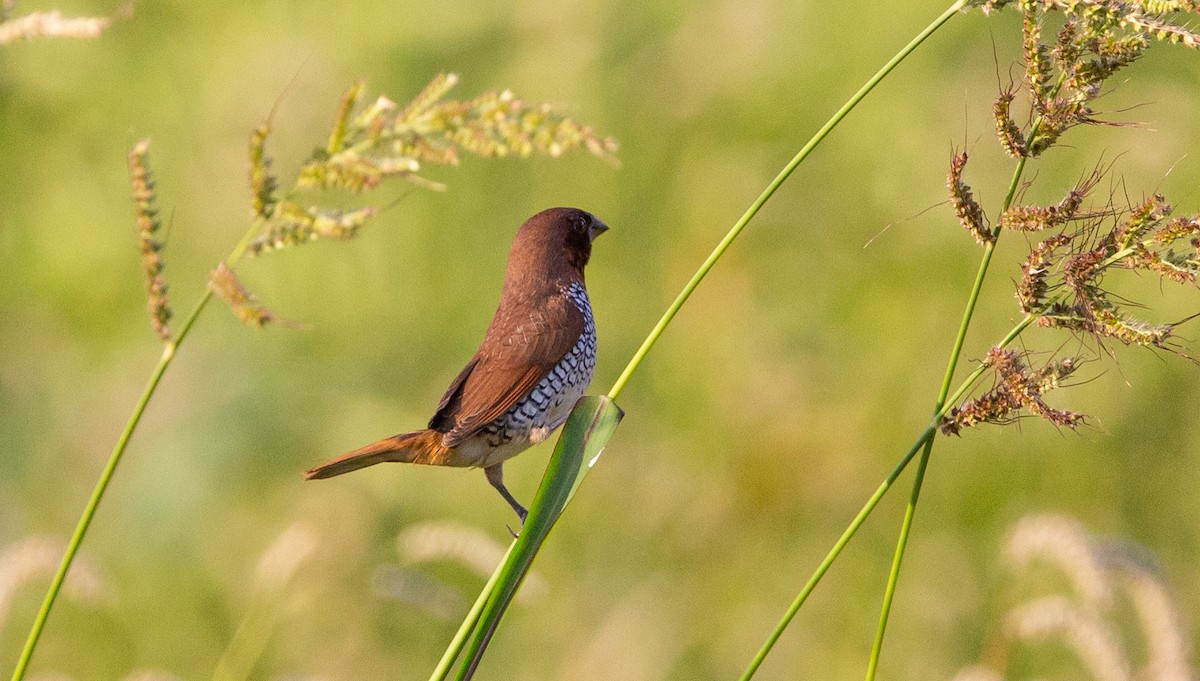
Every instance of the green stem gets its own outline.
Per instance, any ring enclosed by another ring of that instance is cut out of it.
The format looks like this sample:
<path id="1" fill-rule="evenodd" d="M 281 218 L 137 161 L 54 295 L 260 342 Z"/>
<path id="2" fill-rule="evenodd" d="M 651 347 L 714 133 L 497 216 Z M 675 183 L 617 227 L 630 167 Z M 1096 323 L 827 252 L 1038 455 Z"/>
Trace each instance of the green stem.
<path id="1" fill-rule="evenodd" d="M 873 681 L 876 674 L 892 603 L 895 594 L 899 573 L 914 517 L 928 461 L 932 451 L 933 439 L 926 443 L 919 465 L 895 550 L 893 562 L 886 587 L 879 622 L 868 665 L 866 681 Z M 997 224 L 991 231 L 992 239 L 986 244 L 950 356 L 934 410 L 938 415 L 945 411 L 947 398 L 965 340 L 1002 228 Z M 1027 157 L 1021 157 L 1016 165 L 1000 210 L 1001 215 L 1008 210 L 1015 198 L 1027 161 Z M 1027 137 L 1027 148 L 1031 145 L 1044 118 L 1040 114 L 1032 124 Z M 1028 315 L 1019 329 L 1025 328 L 1033 320 Z M 1061 77 L 1053 92 L 1055 96 L 1063 82 Z"/>
<path id="2" fill-rule="evenodd" d="M 847 113 L 889 73 L 913 51 L 966 5 L 966 0 L 957 0 L 906 45 L 869 80 L 818 132 L 743 216 L 696 274 L 659 322 L 625 369 L 609 394 L 612 398 L 617 394 L 694 288 L 744 226 L 775 189 Z M 741 677 L 742 681 L 748 681 L 755 673 L 814 588 L 844 548 L 908 464 L 919 448 L 935 436 L 937 424 L 936 420 L 927 429 L 867 502 L 830 551 L 791 605 Z"/>
<path id="3" fill-rule="evenodd" d="M 875 678 L 882 649 L 884 634 L 892 605 L 905 550 L 922 485 L 933 445 L 933 438 L 929 438 L 925 443 L 918 466 L 893 560 L 890 571 L 880 615 L 879 624 L 872 648 L 866 678 L 871 681 Z"/>
<path id="4" fill-rule="evenodd" d="M 987 365 L 981 365 L 964 380 L 946 403 L 939 409 L 930 425 L 925 429 L 864 506 L 819 566 L 786 612 L 771 635 L 741 677 L 741 681 L 749 681 L 804 602 L 831 565 L 895 481 L 911 461 L 919 449 L 931 442 L 942 419 L 948 412 L 951 406 L 958 403 L 987 369 Z M 1005 347 L 1015 340 L 1037 317 L 1028 314 L 999 342 L 998 347 Z"/>
<path id="5" fill-rule="evenodd" d="M 878 626 L 870 655 L 866 680 L 871 681 L 875 678 L 884 638 L 901 566 L 928 462 L 933 446 L 933 439 L 929 438 L 925 443 L 899 537 L 886 587 Z M 970 325 L 995 248 L 996 239 L 994 238 L 986 244 L 950 356 L 934 410 L 935 414 L 940 414 L 945 406 L 953 378 Z M 1013 177 L 1012 187 L 1016 186 L 1023 163 Z M 1002 210 L 1006 210 L 1014 192 L 1010 189 L 1009 198 Z"/>
<path id="6" fill-rule="evenodd" d="M 699 284 L 750 221 L 797 167 L 870 91 L 926 39 L 966 5 L 967 0 L 958 0 L 897 53 L 842 106 L 812 137 L 755 200 L 710 254 L 663 315 L 631 359 L 608 393 L 609 398 L 616 400 L 631 376 Z"/>
<path id="7" fill-rule="evenodd" d="M 921 446 L 932 440 L 936 432 L 936 422 L 928 427 L 894 468 L 892 472 L 879 486 L 829 552 L 792 603 L 740 678 L 741 681 L 748 681 L 752 678 L 795 615 L 835 560 L 909 463 Z"/>
<path id="8" fill-rule="evenodd" d="M 447 677 L 454 662 L 457 659 L 478 622 L 482 612 L 503 571 L 498 568 L 486 583 L 479 596 L 459 628 L 430 677 L 430 681 L 444 681 Z M 510 545 L 508 550 L 500 562 L 501 567 L 506 564 L 516 544 L 514 540 Z"/>
<path id="9" fill-rule="evenodd" d="M 995 240 L 986 243 L 975 279 L 973 283 L 954 343 L 939 392 L 934 411 L 939 411 L 945 404 L 965 340 L 982 288 L 991 261 L 995 250 Z"/>
<path id="10" fill-rule="evenodd" d="M 157 386 L 173 357 L 177 346 L 172 342 L 166 342 L 161 357 L 139 399 L 104 468 L 70 540 L 62 560 L 54 576 L 36 617 L 12 677 L 13 681 L 19 681 L 23 679 L 49 615 L 76 554 L 132 434 Z"/>
<path id="11" fill-rule="evenodd" d="M 20 681 L 24 678 L 48 618 L 71 566 L 131 438 L 139 423 L 164 374 L 174 359 L 178 349 L 213 296 L 212 289 L 207 289 L 181 326 L 175 339 L 166 342 L 159 360 L 155 367 L 102 471 L 68 544 L 67 548 L 40 607 L 12 676 L 12 681 Z M 259 230 L 260 226 L 257 221 L 241 239 L 228 258 L 230 264 L 240 258 L 253 235 Z"/>
<path id="12" fill-rule="evenodd" d="M 930 425 L 925 429 L 860 511 L 816 570 L 784 615 L 740 679 L 746 681 L 751 678 L 817 584 L 891 486 L 915 456 L 916 452 L 932 440 L 942 420 L 952 405 L 958 403 L 988 368 L 982 364 L 966 378 L 943 407 L 936 413 Z M 1005 347 L 1015 340 L 1037 317 L 1027 315 L 999 343 L 999 347 Z"/>
<path id="13" fill-rule="evenodd" d="M 899 574 L 915 514 L 916 508 L 933 445 L 933 438 L 929 438 L 925 443 L 919 463 L 894 554 L 881 608 L 879 621 L 869 660 L 866 681 L 873 681 L 876 675 L 887 625 L 898 582 Z"/>

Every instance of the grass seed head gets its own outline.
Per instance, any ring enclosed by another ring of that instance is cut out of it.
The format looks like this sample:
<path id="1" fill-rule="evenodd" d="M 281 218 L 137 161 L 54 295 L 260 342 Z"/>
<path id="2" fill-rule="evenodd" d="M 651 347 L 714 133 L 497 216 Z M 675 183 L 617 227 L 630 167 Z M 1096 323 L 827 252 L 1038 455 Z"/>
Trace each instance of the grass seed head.
<path id="1" fill-rule="evenodd" d="M 148 164 L 149 139 L 137 142 L 127 155 L 135 210 L 135 223 L 137 229 L 148 296 L 147 307 L 153 327 L 158 335 L 165 341 L 170 339 L 169 321 L 173 315 L 167 295 L 168 288 L 163 274 L 164 266 L 162 255 L 164 243 L 156 238 L 161 226 L 156 205 L 156 186 Z"/>
<path id="2" fill-rule="evenodd" d="M 1047 391 L 1061 385 L 1061 381 L 1074 372 L 1079 362 L 1073 358 L 1055 361 L 1035 371 L 1030 369 L 1016 351 L 997 347 L 988 352 L 986 363 L 996 374 L 995 386 L 978 397 L 952 409 L 939 426 L 946 435 L 960 434 L 962 429 L 984 423 L 1003 425 L 1016 421 L 1022 409 L 1060 427 L 1075 428 L 1085 422 L 1085 416 L 1074 412 L 1052 408 L 1045 403 L 1042 396 Z"/>
<path id="3" fill-rule="evenodd" d="M 967 152 L 961 152 L 953 157 L 950 170 L 947 176 L 947 187 L 950 194 L 951 202 L 962 225 L 975 239 L 980 245 L 984 245 L 995 240 L 995 236 L 987 225 L 983 210 L 973 196 L 970 186 L 963 181 L 963 173 L 968 157 Z"/>
<path id="4" fill-rule="evenodd" d="M 1014 98 L 1014 91 L 1006 90 L 999 95 L 994 106 L 994 115 L 997 134 L 999 140 L 1006 153 L 1012 158 L 1019 159 L 1028 156 L 1029 152 L 1026 143 L 1025 135 L 1021 128 L 1013 119 L 1010 112 L 1012 102 Z"/>
<path id="5" fill-rule="evenodd" d="M 296 326 L 293 322 L 279 318 L 272 312 L 258 302 L 256 297 L 249 292 L 234 272 L 223 261 L 212 274 L 209 281 L 209 288 L 225 301 L 238 319 L 249 326 L 260 328 L 269 323 L 276 323 L 286 326 Z"/>

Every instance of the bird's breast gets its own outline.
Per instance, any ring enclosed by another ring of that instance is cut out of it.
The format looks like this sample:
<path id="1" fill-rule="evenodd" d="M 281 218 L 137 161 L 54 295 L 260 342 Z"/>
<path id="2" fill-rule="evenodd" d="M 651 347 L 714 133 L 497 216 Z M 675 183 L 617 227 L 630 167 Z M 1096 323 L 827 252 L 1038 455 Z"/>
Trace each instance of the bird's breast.
<path id="1" fill-rule="evenodd" d="M 596 330 L 590 302 L 585 288 L 581 283 L 575 282 L 564 287 L 562 292 L 576 307 L 584 317 L 583 329 L 576 343 L 568 352 L 532 390 L 501 416 L 481 430 L 476 439 L 482 460 L 474 465 L 486 467 L 493 465 L 513 456 L 547 438 L 549 433 L 565 421 L 577 400 L 582 397 L 593 377 L 597 352 Z"/>

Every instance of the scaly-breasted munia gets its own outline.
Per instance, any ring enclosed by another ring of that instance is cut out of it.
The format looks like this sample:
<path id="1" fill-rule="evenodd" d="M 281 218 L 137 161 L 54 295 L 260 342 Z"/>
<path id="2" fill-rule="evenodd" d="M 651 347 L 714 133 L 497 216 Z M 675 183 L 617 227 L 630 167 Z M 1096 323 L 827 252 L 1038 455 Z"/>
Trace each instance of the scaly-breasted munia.
<path id="1" fill-rule="evenodd" d="M 609 227 L 588 212 L 575 208 L 551 208 L 533 216 L 520 227 L 510 251 L 506 275 L 498 309 L 475 356 L 451 383 L 426 429 L 396 435 L 360 448 L 305 472 L 308 479 L 328 478 L 382 462 L 399 462 L 460 467 L 483 467 L 488 480 L 524 521 L 527 511 L 504 487 L 502 469 L 504 461 L 542 441 L 563 422 L 592 379 L 596 359 L 597 343 L 592 311 L 584 280 L 584 269 L 590 258 L 592 241 Z"/>

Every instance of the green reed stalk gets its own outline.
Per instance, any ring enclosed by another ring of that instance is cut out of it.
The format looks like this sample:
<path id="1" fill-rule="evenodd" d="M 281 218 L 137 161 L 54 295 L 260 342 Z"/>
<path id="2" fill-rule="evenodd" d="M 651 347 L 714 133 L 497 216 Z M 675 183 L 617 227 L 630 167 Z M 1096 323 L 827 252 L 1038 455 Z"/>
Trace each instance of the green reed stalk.
<path id="1" fill-rule="evenodd" d="M 163 376 L 173 361 L 179 348 L 198 318 L 213 296 L 212 289 L 207 289 L 183 323 L 175 339 L 166 341 L 160 358 L 154 369 L 101 473 L 71 537 L 66 550 L 36 616 L 13 674 L 12 681 L 20 681 L 24 678 L 49 616 L 72 564 L 130 440 L 140 421 Z M 262 226 L 256 221 L 231 252 L 227 261 L 231 265 L 243 255 L 250 240 Z"/>
<path id="2" fill-rule="evenodd" d="M 925 443 L 899 535 L 882 603 L 879 621 L 868 664 L 866 681 L 873 681 L 876 676 L 884 638 L 907 544 L 926 470 L 933 446 L 932 438 Z M 998 223 L 992 230 L 992 238 L 985 246 L 980 263 L 948 361 L 947 367 L 934 409 L 935 413 L 943 412 L 965 340 L 1002 229 Z M 1028 157 L 1022 156 L 1015 167 L 1007 192 L 1000 209 L 1000 215 L 1010 208 L 1020 184 Z M 1026 149 L 1031 146 L 1043 121 L 1043 117 L 1040 113 L 1031 125 L 1026 141 Z M 1061 77 L 1049 97 L 1056 96 L 1063 83 Z M 1033 319 L 1026 317 L 1026 325 Z"/>
<path id="3" fill-rule="evenodd" d="M 467 642 L 468 637 L 476 627 L 482 612 L 491 594 L 494 590 L 500 578 L 502 571 L 498 568 L 491 576 L 478 597 L 431 675 L 431 681 L 446 679 L 453 663 L 461 653 Z M 515 540 L 506 552 L 500 564 L 506 564 L 515 546 Z"/>
<path id="4" fill-rule="evenodd" d="M 931 422 L 920 435 L 869 499 L 837 541 L 799 593 L 742 675 L 739 681 L 750 681 L 780 637 L 826 572 L 896 480 L 915 456 L 917 451 L 932 441 L 943 418 L 952 406 L 960 401 L 988 368 L 982 364 L 966 378 L 934 416 Z M 1027 315 L 998 343 L 999 347 L 1006 347 L 1037 319 L 1034 315 Z"/>
<path id="5" fill-rule="evenodd" d="M 836 559 L 921 447 L 935 436 L 937 431 L 937 422 L 929 425 L 877 489 L 834 545 L 784 614 L 780 621 L 740 677 L 740 681 L 750 681 L 796 614 Z"/>
<path id="6" fill-rule="evenodd" d="M 718 244 L 674 300 L 631 359 L 608 393 L 610 399 L 616 399 L 629 379 L 681 308 L 708 273 L 750 221 L 792 173 L 866 95 L 926 39 L 966 5 L 967 0 L 958 0 L 906 45 L 882 67 L 823 125 L 769 184 Z"/>

